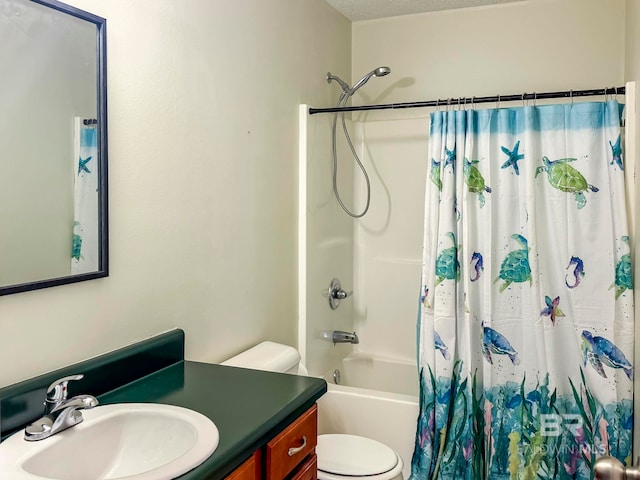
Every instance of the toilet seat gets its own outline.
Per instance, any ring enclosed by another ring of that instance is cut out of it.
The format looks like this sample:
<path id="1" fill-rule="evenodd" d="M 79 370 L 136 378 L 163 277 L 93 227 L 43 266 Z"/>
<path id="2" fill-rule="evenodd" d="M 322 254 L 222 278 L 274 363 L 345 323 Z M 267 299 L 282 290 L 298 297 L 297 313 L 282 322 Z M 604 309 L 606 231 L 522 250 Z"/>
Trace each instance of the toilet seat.
<path id="1" fill-rule="evenodd" d="M 345 434 L 326 434 L 319 435 L 316 450 L 318 461 L 318 479 L 337 480 L 347 478 L 365 477 L 369 480 L 385 480 L 397 478 L 403 467 L 403 462 L 396 452 L 387 446 L 381 443 L 369 438 Z"/>

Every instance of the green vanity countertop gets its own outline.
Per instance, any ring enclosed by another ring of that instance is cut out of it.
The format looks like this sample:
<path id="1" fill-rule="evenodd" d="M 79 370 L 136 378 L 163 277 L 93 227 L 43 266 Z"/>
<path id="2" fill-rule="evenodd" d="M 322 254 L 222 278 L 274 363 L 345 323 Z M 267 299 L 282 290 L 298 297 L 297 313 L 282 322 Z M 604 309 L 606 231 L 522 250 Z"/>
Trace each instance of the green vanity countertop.
<path id="1" fill-rule="evenodd" d="M 140 402 L 164 403 L 192 409 L 210 418 L 218 428 L 220 438 L 218 448 L 204 463 L 178 478 L 182 480 L 212 480 L 224 478 L 317 401 L 328 389 L 323 379 L 188 361 L 182 361 L 98 397 L 101 404 Z"/>

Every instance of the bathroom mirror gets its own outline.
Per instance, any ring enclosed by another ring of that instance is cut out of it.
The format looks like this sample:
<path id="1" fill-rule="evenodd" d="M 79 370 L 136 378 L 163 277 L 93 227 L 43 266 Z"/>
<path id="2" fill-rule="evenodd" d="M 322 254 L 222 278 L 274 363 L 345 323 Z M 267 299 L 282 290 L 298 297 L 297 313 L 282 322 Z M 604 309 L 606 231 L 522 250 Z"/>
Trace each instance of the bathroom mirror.
<path id="1" fill-rule="evenodd" d="M 106 20 L 55 0 L 0 0 L 0 113 L 0 256 L 0 295 L 9 294 L 108 276 L 106 56 Z"/>

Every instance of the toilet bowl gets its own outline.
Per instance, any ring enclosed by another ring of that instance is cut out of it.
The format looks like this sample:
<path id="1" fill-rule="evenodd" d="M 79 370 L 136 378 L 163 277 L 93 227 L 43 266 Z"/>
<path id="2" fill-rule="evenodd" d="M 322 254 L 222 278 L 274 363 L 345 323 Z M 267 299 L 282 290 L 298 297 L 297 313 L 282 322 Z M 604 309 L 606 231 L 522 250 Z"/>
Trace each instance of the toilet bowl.
<path id="1" fill-rule="evenodd" d="M 346 434 L 323 434 L 318 436 L 318 441 L 316 451 L 318 463 L 317 479 L 322 480 L 356 480 L 360 479 L 373 480 L 402 480 L 403 460 L 394 450 L 380 442 L 369 438 Z M 259 344 L 221 363 L 223 365 L 285 373 L 304 375 L 309 374 L 301 362 L 299 352 L 292 347 L 267 341 Z"/>

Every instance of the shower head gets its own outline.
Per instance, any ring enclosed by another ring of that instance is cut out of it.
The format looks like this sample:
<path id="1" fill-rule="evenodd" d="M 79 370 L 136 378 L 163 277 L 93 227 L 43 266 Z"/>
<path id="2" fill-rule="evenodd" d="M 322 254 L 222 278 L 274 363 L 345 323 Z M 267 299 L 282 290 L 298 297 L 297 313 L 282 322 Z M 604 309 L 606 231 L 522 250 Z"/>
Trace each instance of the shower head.
<path id="1" fill-rule="evenodd" d="M 342 88 L 343 92 L 343 95 L 348 96 L 347 97 L 352 95 L 369 80 L 372 76 L 381 77 L 387 75 L 391 72 L 390 68 L 385 66 L 381 66 L 373 70 L 359 80 L 353 87 L 349 87 L 349 85 L 337 76 L 332 74 L 328 72 L 326 77 L 328 84 L 335 80 Z"/>
<path id="2" fill-rule="evenodd" d="M 381 77 L 387 75 L 391 72 L 390 68 L 385 66 L 381 66 L 373 70 L 367 74 L 354 84 L 349 93 L 351 95 L 352 95 L 369 80 L 372 76 Z"/>

